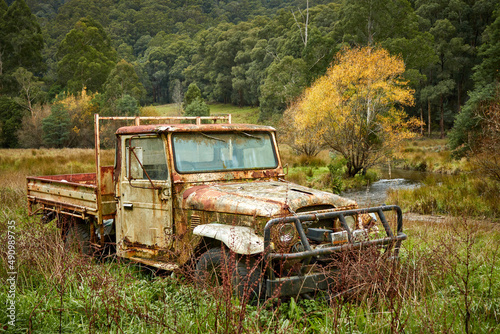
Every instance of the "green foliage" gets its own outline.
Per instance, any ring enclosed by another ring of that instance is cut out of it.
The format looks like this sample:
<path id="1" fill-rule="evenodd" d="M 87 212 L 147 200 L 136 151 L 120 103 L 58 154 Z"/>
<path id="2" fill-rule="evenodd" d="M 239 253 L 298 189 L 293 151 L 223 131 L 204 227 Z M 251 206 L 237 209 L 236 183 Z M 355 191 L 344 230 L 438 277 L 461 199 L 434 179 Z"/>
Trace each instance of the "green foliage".
<path id="1" fill-rule="evenodd" d="M 0 7 L 0 94 L 6 94 L 10 96 L 16 96 L 18 92 L 16 81 L 11 75 L 21 66 L 28 70 L 37 74 L 44 70 L 45 66 L 42 59 L 42 50 L 44 46 L 44 42 L 40 26 L 24 0 L 16 0 L 7 8 L 6 3 L 2 0 Z"/>
<path id="2" fill-rule="evenodd" d="M 494 23 L 498 16 L 498 0 L 484 0 L 480 2 L 418 1 L 397 0 L 391 1 L 333 1 L 321 0 L 312 2 L 296 1 L 269 1 L 247 0 L 185 2 L 181 1 L 122 1 L 100 0 L 46 1 L 21 0 L 0 2 L 0 93 L 13 97 L 19 97 L 18 85 L 12 73 L 22 66 L 45 84 L 42 90 L 59 85 L 58 91 L 80 92 L 85 85 L 89 91 L 106 94 L 107 103 L 102 106 L 109 111 L 113 109 L 111 102 L 128 93 L 142 104 L 181 103 L 182 93 L 190 83 L 196 83 L 207 102 L 260 107 L 260 121 L 277 122 L 285 108 L 310 84 L 325 73 L 335 53 L 347 44 L 359 46 L 380 46 L 401 57 L 407 66 L 404 75 L 419 98 L 415 106 L 407 108 L 408 115 L 422 115 L 435 127 L 439 124 L 443 131 L 451 127 L 459 111 L 463 111 L 452 139 L 456 146 L 465 147 L 478 130 L 467 130 L 479 125 L 476 118 L 467 108 L 475 109 L 477 97 L 483 98 L 496 77 L 498 29 Z M 115 67 L 116 60 L 124 58 L 127 62 L 126 68 Z M 131 88 L 119 87 L 131 80 Z M 54 99 L 54 90 L 48 93 L 48 100 Z M 470 114 L 475 121 L 469 125 Z M 466 92 L 473 92 L 468 100 Z M 136 74 L 129 71 L 132 65 Z"/>
<path id="3" fill-rule="evenodd" d="M 104 85 L 104 90 L 107 98 L 112 101 L 122 98 L 126 95 L 129 95 L 138 101 L 145 96 L 146 92 L 135 70 L 133 65 L 122 59 L 116 65 L 110 73 Z"/>
<path id="4" fill-rule="evenodd" d="M 115 103 L 115 109 L 118 115 L 131 116 L 135 116 L 139 115 L 139 109 L 138 102 L 134 97 L 127 94 L 126 94 L 116 100 Z"/>
<path id="5" fill-rule="evenodd" d="M 49 147 L 61 148 L 67 146 L 70 135 L 70 119 L 66 107 L 62 104 L 57 103 L 52 106 L 50 115 L 42 121 L 43 137 L 44 143 Z"/>
<path id="6" fill-rule="evenodd" d="M 483 43 L 479 49 L 479 54 L 482 58 L 482 62 L 475 67 L 473 76 L 475 87 L 473 91 L 469 93 L 469 99 L 458 115 L 453 128 L 450 134 L 450 145 L 454 152 L 455 156 L 459 157 L 463 156 L 467 153 L 476 145 L 480 145 L 478 139 L 481 129 L 481 124 L 484 123 L 484 111 L 491 103 L 498 103 L 495 99 L 495 95 L 500 84 L 500 74 L 498 70 L 498 65 L 500 62 L 500 7 L 495 13 L 496 17 L 495 21 L 485 29 L 483 36 Z"/>
<path id="7" fill-rule="evenodd" d="M 187 107 L 196 100 L 201 98 L 201 92 L 197 85 L 195 83 L 191 83 L 188 87 L 187 91 L 184 95 L 183 105 L 183 109 L 186 110 Z"/>
<path id="8" fill-rule="evenodd" d="M 42 51 L 44 44 L 42 33 L 40 26 L 24 0 L 15 0 L 4 13 L 0 9 L 0 14 L 3 14 L 2 19 L 0 25 L 0 48 L 2 67 L 5 72 L 12 72 L 18 67 L 22 66 L 28 70 L 34 72 L 38 72 L 44 69 L 44 65 L 42 59 Z M 6 6 L 2 6 L 4 11 Z"/>
<path id="9" fill-rule="evenodd" d="M 343 177 L 346 173 L 347 167 L 346 169 L 347 160 L 341 157 L 337 157 L 337 158 L 332 160 L 328 167 L 331 177 L 331 182 L 332 192 L 336 194 L 340 194 L 344 190 L 344 186 Z"/>
<path id="10" fill-rule="evenodd" d="M 12 99 L 4 96 L 0 96 L 0 147 L 5 148 L 13 148 L 18 146 L 17 132 L 20 127 L 24 112 L 22 107 Z"/>
<path id="11" fill-rule="evenodd" d="M 498 205 L 498 192 L 500 191 L 499 184 L 479 178 L 462 175 L 450 177 L 435 177 L 431 176 L 425 180 L 423 186 L 413 189 L 393 191 L 389 193 L 389 201 L 397 204 L 406 210 L 422 214 L 443 214 L 457 216 L 482 217 L 500 217 L 500 208 Z"/>
<path id="12" fill-rule="evenodd" d="M 96 92 L 100 91 L 109 74 L 114 67 L 116 62 L 116 52 L 112 46 L 110 40 L 102 26 L 95 21 L 89 18 L 81 18 L 60 44 L 57 52 L 57 56 L 59 60 L 57 64 L 57 71 L 59 80 L 62 84 L 67 86 L 70 92 L 75 93 L 79 92 L 85 88 L 92 92 Z"/>
<path id="13" fill-rule="evenodd" d="M 261 117 L 265 118 L 277 113 L 280 114 L 284 111 L 288 104 L 298 97 L 307 84 L 307 65 L 303 59 L 295 59 L 291 56 L 287 56 L 282 59 L 271 64 L 267 70 L 267 76 L 261 88 L 261 96 L 260 100 L 261 112 Z"/>
<path id="14" fill-rule="evenodd" d="M 20 96 L 15 98 L 16 102 L 24 108 L 28 110 L 32 115 L 33 111 L 33 104 L 38 101 L 38 103 L 43 94 L 41 90 L 43 83 L 33 76 L 33 74 L 22 67 L 19 67 L 13 74 L 13 76 L 16 80 L 20 87 L 20 91 L 19 92 Z"/>
<path id="15" fill-rule="evenodd" d="M 196 98 L 186 107 L 184 112 L 186 116 L 209 116 L 210 114 L 210 109 L 206 103 L 200 98 Z"/>

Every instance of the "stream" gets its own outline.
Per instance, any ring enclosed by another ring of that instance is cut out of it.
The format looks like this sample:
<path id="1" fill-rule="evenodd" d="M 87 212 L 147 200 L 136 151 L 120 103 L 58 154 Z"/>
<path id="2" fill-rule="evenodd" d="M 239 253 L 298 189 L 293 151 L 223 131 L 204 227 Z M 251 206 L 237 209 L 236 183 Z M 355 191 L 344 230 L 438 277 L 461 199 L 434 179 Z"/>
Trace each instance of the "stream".
<path id="1" fill-rule="evenodd" d="M 388 168 L 378 170 L 381 179 L 361 189 L 352 189 L 341 193 L 341 196 L 355 200 L 360 207 L 378 206 L 382 204 L 391 204 L 386 202 L 388 189 L 406 189 L 418 187 L 425 178 L 429 175 L 428 173 L 401 169 L 392 169 L 390 173 Z"/>

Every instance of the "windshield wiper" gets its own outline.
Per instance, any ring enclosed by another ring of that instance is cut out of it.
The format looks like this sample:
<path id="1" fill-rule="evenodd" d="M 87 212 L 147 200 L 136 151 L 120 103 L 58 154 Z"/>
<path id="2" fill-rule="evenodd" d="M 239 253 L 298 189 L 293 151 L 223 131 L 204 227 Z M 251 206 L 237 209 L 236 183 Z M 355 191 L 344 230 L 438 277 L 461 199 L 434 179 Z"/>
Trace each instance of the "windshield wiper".
<path id="1" fill-rule="evenodd" d="M 202 132 L 200 132 L 202 136 L 207 137 L 207 138 L 219 141 L 226 143 L 226 141 L 222 139 L 208 135 Z"/>
<path id="2" fill-rule="evenodd" d="M 238 133 L 248 137 L 254 138 L 260 140 L 263 138 L 244 132 L 238 132 Z"/>

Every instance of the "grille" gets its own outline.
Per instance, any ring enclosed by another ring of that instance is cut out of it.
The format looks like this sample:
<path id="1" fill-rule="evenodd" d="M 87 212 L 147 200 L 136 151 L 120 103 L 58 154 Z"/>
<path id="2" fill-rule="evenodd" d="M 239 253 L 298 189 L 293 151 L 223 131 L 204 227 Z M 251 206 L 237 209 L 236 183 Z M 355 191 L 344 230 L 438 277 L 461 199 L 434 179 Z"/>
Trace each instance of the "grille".
<path id="1" fill-rule="evenodd" d="M 191 220 L 190 225 L 191 229 L 193 229 L 197 226 L 201 224 L 201 217 L 197 215 L 191 215 Z"/>

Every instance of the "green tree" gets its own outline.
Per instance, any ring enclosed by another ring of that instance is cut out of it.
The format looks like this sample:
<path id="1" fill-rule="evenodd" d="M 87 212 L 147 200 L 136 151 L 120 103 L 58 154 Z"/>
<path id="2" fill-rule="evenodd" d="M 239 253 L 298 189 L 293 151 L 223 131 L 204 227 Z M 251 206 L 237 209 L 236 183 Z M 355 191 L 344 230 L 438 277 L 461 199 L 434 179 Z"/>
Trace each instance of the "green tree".
<path id="1" fill-rule="evenodd" d="M 13 99 L 21 106 L 29 111 L 31 116 L 33 116 L 33 105 L 36 100 L 41 96 L 41 87 L 43 83 L 35 78 L 32 73 L 20 66 L 13 74 L 13 76 L 17 81 L 20 87 L 20 96 Z"/>
<path id="2" fill-rule="evenodd" d="M 193 100 L 185 109 L 185 115 L 188 116 L 208 116 L 210 115 L 210 111 L 208 106 L 202 99 L 198 97 Z"/>
<path id="3" fill-rule="evenodd" d="M 138 101 L 133 97 L 127 94 L 125 94 L 118 99 L 116 100 L 114 109 L 116 110 L 119 115 L 122 115 L 135 116 L 139 115 L 139 110 Z"/>
<path id="4" fill-rule="evenodd" d="M 307 65 L 303 59 L 295 59 L 289 55 L 278 61 L 274 61 L 267 70 L 267 77 L 261 87 L 260 107 L 261 111 L 261 117 L 268 117 L 274 114 L 281 114 L 294 99 L 298 97 L 307 84 Z"/>
<path id="5" fill-rule="evenodd" d="M 137 101 L 144 97 L 146 93 L 142 83 L 140 83 L 139 78 L 135 70 L 133 65 L 122 59 L 113 69 L 110 73 L 104 85 L 105 93 L 108 99 L 113 100 L 123 98 L 126 94 L 132 97 Z"/>
<path id="6" fill-rule="evenodd" d="M 85 88 L 92 92 L 100 91 L 109 74 L 114 67 L 116 62 L 116 52 L 112 46 L 111 41 L 108 37 L 102 26 L 90 18 L 82 18 L 66 36 L 59 46 L 57 56 L 59 59 L 57 66 L 57 71 L 59 80 L 62 84 L 67 86 L 70 91 L 75 93 L 80 91 Z"/>
<path id="7" fill-rule="evenodd" d="M 184 96 L 183 107 L 184 110 L 194 101 L 198 99 L 202 100 L 201 99 L 201 91 L 195 83 L 191 83 L 188 87 L 188 88 Z"/>
<path id="8" fill-rule="evenodd" d="M 481 63 L 474 67 L 473 79 L 475 84 L 474 90 L 469 93 L 469 99 L 459 114 L 450 135 L 450 145 L 456 156 L 462 156 L 478 145 L 480 136 L 486 120 L 484 111 L 489 109 L 493 105 L 498 104 L 498 92 L 500 88 L 500 74 L 499 70 L 500 58 L 500 7 L 495 13 L 496 18 L 494 22 L 485 29 L 483 36 L 483 42 L 479 49 L 479 55 L 482 59 Z"/>
<path id="9" fill-rule="evenodd" d="M 44 43 L 41 29 L 35 16 L 31 12 L 24 0 L 15 0 L 3 15 L 1 26 L 2 33 L 5 37 L 4 43 L 5 43 L 2 61 L 4 69 L 12 72 L 18 67 L 22 66 L 28 70 L 34 72 L 39 72 L 44 69 L 42 54 Z M 0 5 L 0 8 L 5 9 L 5 5 Z"/>
<path id="10" fill-rule="evenodd" d="M 437 56 L 437 60 L 423 71 L 427 78 L 420 94 L 422 103 L 428 108 L 429 130 L 430 134 L 430 121 L 439 119 L 441 133 L 444 134 L 445 128 L 452 125 L 456 114 L 460 112 L 465 99 L 465 92 L 473 90 L 471 77 L 472 69 L 478 62 L 477 53 L 477 47 L 481 42 L 481 35 L 486 26 L 494 20 L 491 14 L 498 5 L 498 1 L 490 0 L 478 1 L 456 1 L 452 2 L 440 0 L 418 0 L 414 2 L 415 12 L 418 16 L 420 29 L 430 33 L 434 37 L 433 48 Z M 439 117 L 431 117 L 431 112 L 434 108 L 439 110 Z"/>
<path id="11" fill-rule="evenodd" d="M 43 137 L 44 143 L 49 147 L 61 148 L 67 146 L 70 136 L 70 127 L 71 121 L 68 112 L 66 108 L 63 104 L 57 103 L 52 106 L 50 115 L 42 121 Z"/>
<path id="12" fill-rule="evenodd" d="M 11 98 L 2 96 L 0 98 L 0 147 L 7 148 L 13 148 L 18 146 L 17 132 L 20 128 L 23 116 L 23 108 L 18 104 Z"/>
<path id="13" fill-rule="evenodd" d="M 44 69 L 44 65 L 42 57 L 42 50 L 44 46 L 44 42 L 40 26 L 37 21 L 36 17 L 32 15 L 30 9 L 23 0 L 16 0 L 7 9 L 4 1 L 0 1 L 0 92 L 6 93 L 10 95 L 17 95 L 15 80 L 11 75 L 19 67 L 23 67 L 30 71 L 38 74 Z"/>
<path id="14" fill-rule="evenodd" d="M 0 78 L 2 77 L 3 73 L 3 69 L 5 60 L 4 55 L 8 46 L 8 40 L 6 30 L 6 20 L 4 20 L 4 16 L 8 9 L 8 6 L 4 0 L 0 0 L 0 19 L 1 17 L 0 26 Z"/>

